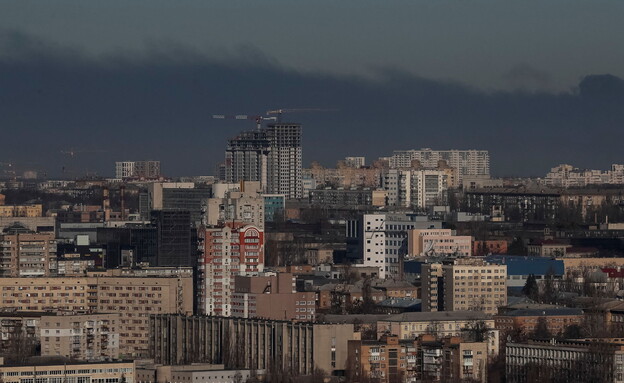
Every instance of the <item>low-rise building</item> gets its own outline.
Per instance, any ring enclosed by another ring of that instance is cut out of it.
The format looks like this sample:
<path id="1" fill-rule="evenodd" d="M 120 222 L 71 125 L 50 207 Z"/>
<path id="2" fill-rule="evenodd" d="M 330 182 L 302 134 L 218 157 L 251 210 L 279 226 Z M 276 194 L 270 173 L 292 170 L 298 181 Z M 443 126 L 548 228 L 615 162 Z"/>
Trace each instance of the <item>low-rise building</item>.
<path id="1" fill-rule="evenodd" d="M 559 307 L 560 308 L 529 309 L 522 309 L 505 312 L 494 316 L 495 327 L 502 331 L 506 331 L 519 330 L 526 334 L 530 334 L 536 330 L 540 321 L 544 322 L 549 332 L 553 335 L 562 334 L 568 326 L 581 324 L 583 320 L 583 310 L 576 308 Z"/>
<path id="2" fill-rule="evenodd" d="M 115 383 L 120 383 L 124 382 L 133 383 L 139 383 L 135 378 L 136 368 L 135 362 L 131 361 L 120 361 L 93 363 L 81 363 L 65 360 L 61 362 L 57 361 L 48 361 L 43 359 L 29 363 L 27 360 L 19 365 L 0 365 L 0 377 L 3 382 L 8 383 L 26 383 L 30 382 L 47 383 L 68 382 Z"/>
<path id="3" fill-rule="evenodd" d="M 408 256 L 455 256 L 466 257 L 472 254 L 472 236 L 458 236 L 454 235 L 453 231 L 449 229 L 414 229 L 408 231 Z"/>

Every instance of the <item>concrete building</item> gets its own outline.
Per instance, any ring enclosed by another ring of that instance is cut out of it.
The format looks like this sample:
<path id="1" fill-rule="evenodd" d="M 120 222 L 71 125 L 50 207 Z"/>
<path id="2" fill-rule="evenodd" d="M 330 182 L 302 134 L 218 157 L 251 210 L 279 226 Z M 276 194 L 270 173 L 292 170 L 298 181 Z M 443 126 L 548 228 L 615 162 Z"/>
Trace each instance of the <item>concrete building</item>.
<path id="1" fill-rule="evenodd" d="M 490 172 L 490 163 L 489 152 L 484 150 L 434 150 L 427 148 L 417 150 L 402 150 L 394 151 L 389 160 L 390 168 L 410 168 L 415 159 L 425 168 L 433 168 L 437 166 L 440 160 L 444 160 L 450 167 L 458 169 L 458 181 L 461 185 L 464 176 L 472 176 L 485 175 L 489 176 Z"/>
<path id="2" fill-rule="evenodd" d="M 266 191 L 268 182 L 268 160 L 271 149 L 271 143 L 267 136 L 267 132 L 262 130 L 245 131 L 229 140 L 226 148 L 225 157 L 225 177 L 224 181 L 228 183 L 237 183 L 241 181 L 253 181 L 258 182 L 262 191 Z"/>
<path id="3" fill-rule="evenodd" d="M 73 360 L 94 361 L 113 360 L 119 357 L 121 314 L 117 313 L 109 313 L 105 314 L 98 314 L 42 316 L 40 320 L 40 328 L 41 356 L 63 356 Z"/>
<path id="4" fill-rule="evenodd" d="M 568 164 L 561 164 L 551 169 L 543 181 L 545 186 L 558 187 L 585 187 L 589 185 L 603 185 L 607 184 L 616 185 L 620 185 L 624 184 L 624 165 L 618 164 L 612 164 L 611 169 L 605 171 L 599 170 L 580 169 Z"/>
<path id="5" fill-rule="evenodd" d="M 472 256 L 483 256 L 492 254 L 496 254 L 498 255 L 503 254 L 507 254 L 508 250 L 508 240 L 475 240 L 472 244 Z"/>
<path id="6" fill-rule="evenodd" d="M 226 316 L 232 315 L 232 299 L 235 289 L 235 279 L 237 275 L 243 276 L 256 275 L 264 269 L 264 231 L 257 227 L 238 222 L 230 222 L 221 227 L 212 227 L 200 229 L 199 234 L 199 246 L 203 253 L 200 257 L 199 264 L 199 311 L 204 314 Z"/>
<path id="7" fill-rule="evenodd" d="M 541 240 L 532 242 L 527 245 L 527 253 L 529 256 L 552 257 L 565 257 L 567 249 L 572 247 L 570 244 L 555 240 Z"/>
<path id="8" fill-rule="evenodd" d="M 48 310 L 103 313 L 118 312 L 121 316 L 119 328 L 119 351 L 121 355 L 138 356 L 146 356 L 148 341 L 148 319 L 150 314 L 165 313 L 182 313 L 191 314 L 193 310 L 193 279 L 191 270 L 187 269 L 186 274 L 162 276 L 139 276 L 133 271 L 124 275 L 114 276 L 115 270 L 93 273 L 86 277 L 0 278 L 1 304 L 2 308 L 26 311 L 43 311 Z"/>
<path id="9" fill-rule="evenodd" d="M 210 198 L 206 200 L 205 211 L 203 220 L 205 225 L 210 226 L 224 225 L 227 222 L 243 222 L 254 225 L 264 231 L 265 213 L 265 199 L 261 194 L 261 186 L 259 182 L 249 182 L 241 181 L 238 190 L 227 191 L 223 197 Z"/>
<path id="10" fill-rule="evenodd" d="M 239 368 L 255 370 L 265 370 L 275 368 L 292 371 L 298 375 L 310 374 L 313 370 L 313 323 L 277 321 L 253 318 L 246 318 L 203 316 L 161 315 L 150 316 L 151 337 L 150 342 L 151 354 L 156 364 L 175 365 L 198 363 L 214 363 L 221 364 L 232 358 L 238 361 Z"/>
<path id="11" fill-rule="evenodd" d="M 407 232 L 413 229 L 428 229 L 441 227 L 441 221 L 429 221 L 427 217 L 411 213 L 379 213 L 377 214 L 364 214 L 357 220 L 351 220 L 347 222 L 346 235 L 350 252 L 355 253 L 363 262 L 363 266 L 375 266 L 379 268 L 379 278 L 399 278 L 402 272 L 401 267 L 404 258 L 408 253 Z"/>
<path id="12" fill-rule="evenodd" d="M 127 179 L 131 178 L 140 179 L 157 179 L 161 177 L 161 168 L 160 161 L 153 161 L 150 160 L 146 161 L 123 161 L 115 163 L 115 179 Z"/>
<path id="13" fill-rule="evenodd" d="M 413 229 L 408 231 L 408 247 L 407 254 L 414 257 L 423 256 L 451 256 L 466 257 L 471 255 L 472 251 L 472 236 L 455 236 L 452 229 Z"/>
<path id="14" fill-rule="evenodd" d="M 383 175 L 383 189 L 387 191 L 388 195 L 388 205 L 393 206 L 424 210 L 435 205 L 443 205 L 446 200 L 446 192 L 448 188 L 448 175 L 444 170 L 430 169 L 390 169 Z"/>
<path id="15" fill-rule="evenodd" d="M 297 292 L 296 287 L 296 277 L 290 273 L 278 273 L 274 275 L 242 276 L 235 276 L 235 290 L 232 294 L 232 304 L 231 315 L 237 317 L 252 318 L 256 317 L 260 318 L 280 320 L 311 321 L 315 319 L 316 296 L 315 292 Z"/>
<path id="16" fill-rule="evenodd" d="M 459 259 L 453 263 L 444 264 L 434 263 L 422 265 L 422 311 L 480 311 L 490 314 L 496 314 L 499 307 L 507 304 L 507 290 L 506 286 L 507 270 L 506 265 L 488 264 L 480 260 Z"/>
<path id="17" fill-rule="evenodd" d="M 270 143 L 270 151 L 268 155 L 268 172 L 267 193 L 278 194 L 283 194 L 292 199 L 297 199 L 302 198 L 303 194 L 302 181 L 302 150 L 301 141 L 302 129 L 300 124 L 280 123 L 269 124 L 264 130 Z"/>
<path id="18" fill-rule="evenodd" d="M 36 233 L 25 230 L 11 230 L 8 232 L 13 234 L 0 234 L 0 276 L 5 277 L 29 277 L 48 276 L 56 274 L 57 267 L 56 256 L 57 245 L 53 233 Z"/>
<path id="19" fill-rule="evenodd" d="M 45 363 L 45 361 L 29 363 L 25 361 L 19 365 L 0 365 L 0 376 L 4 383 L 28 383 L 32 382 L 43 383 L 51 383 L 68 382 L 82 383 L 86 382 L 97 383 L 139 383 L 135 378 L 135 370 L 136 366 L 135 362 L 129 361 L 116 361 L 96 363 L 87 362 L 83 363 L 69 361 L 57 362 L 59 361 Z"/>
<path id="20" fill-rule="evenodd" d="M 518 343 L 508 342 L 506 346 L 506 381 L 510 383 L 518 383 L 532 381 L 550 381 L 555 378 L 562 381 L 579 382 L 620 382 L 624 380 L 624 345 L 620 339 L 554 340 L 543 341 L 532 340 L 525 343 Z"/>
<path id="21" fill-rule="evenodd" d="M 196 231 L 193 227 L 191 213 L 186 210 L 157 210 L 151 212 L 152 224 L 156 229 L 157 249 L 155 262 L 156 266 L 165 267 L 194 267 L 196 264 L 196 248 L 195 243 Z"/>

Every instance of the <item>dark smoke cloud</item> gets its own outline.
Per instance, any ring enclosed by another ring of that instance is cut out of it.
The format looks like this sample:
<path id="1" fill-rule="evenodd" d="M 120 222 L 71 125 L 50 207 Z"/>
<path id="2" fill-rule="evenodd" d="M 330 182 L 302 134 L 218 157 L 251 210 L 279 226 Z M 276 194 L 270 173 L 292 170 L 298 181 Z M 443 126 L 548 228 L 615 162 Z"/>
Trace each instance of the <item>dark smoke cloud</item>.
<path id="1" fill-rule="evenodd" d="M 380 70 L 373 79 L 300 72 L 280 66 L 275 59 L 266 56 L 252 47 L 244 47 L 234 52 L 220 52 L 208 57 L 181 46 L 154 42 L 141 53 L 116 52 L 102 57 L 90 57 L 75 49 L 57 45 L 12 31 L 5 31 L 0 34 L 0 129 L 2 133 L 0 162 L 36 162 L 50 174 L 59 174 L 62 166 L 72 167 L 75 171 L 94 170 L 103 175 L 112 175 L 114 160 L 160 159 L 167 175 L 210 174 L 222 158 L 226 139 L 242 129 L 254 128 L 251 122 L 211 120 L 211 114 L 264 113 L 268 109 L 306 107 L 338 109 L 334 112 L 291 114 L 287 118 L 304 124 L 304 163 L 317 159 L 328 165 L 347 155 L 383 156 L 395 149 L 422 148 L 477 148 L 490 150 L 493 172 L 498 175 L 540 175 L 556 164 L 566 162 L 583 167 L 605 168 L 613 162 L 624 162 L 620 148 L 624 132 L 624 81 L 611 75 L 588 75 L 566 93 L 484 91 L 456 83 L 421 78 L 388 69 Z M 549 81 L 543 74 L 521 67 L 509 76 L 534 81 Z M 71 160 L 59 152 L 68 149 L 83 150 Z"/>

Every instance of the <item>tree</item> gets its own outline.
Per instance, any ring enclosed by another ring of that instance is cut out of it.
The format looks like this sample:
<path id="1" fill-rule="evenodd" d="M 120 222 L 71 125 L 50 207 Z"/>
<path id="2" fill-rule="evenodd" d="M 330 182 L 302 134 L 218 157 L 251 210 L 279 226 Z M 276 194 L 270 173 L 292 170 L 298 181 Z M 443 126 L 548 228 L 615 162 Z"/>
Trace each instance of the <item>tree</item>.
<path id="1" fill-rule="evenodd" d="M 536 278 L 532 273 L 528 277 L 524 287 L 523 286 L 522 292 L 524 295 L 533 300 L 538 300 L 539 296 L 539 289 Z"/>
<path id="2" fill-rule="evenodd" d="M 562 335 L 564 339 L 579 339 L 584 337 L 584 331 L 582 327 L 576 324 L 573 324 L 566 327 Z"/>
<path id="3" fill-rule="evenodd" d="M 477 320 L 470 323 L 462 330 L 466 335 L 470 341 L 475 342 L 483 342 L 488 340 L 490 335 L 490 329 L 487 325 L 483 320 Z"/>
<path id="4" fill-rule="evenodd" d="M 532 334 L 533 337 L 540 339 L 548 339 L 552 338 L 552 335 L 548 327 L 547 319 L 544 317 L 539 317 L 537 323 L 537 325 L 535 329 Z"/>

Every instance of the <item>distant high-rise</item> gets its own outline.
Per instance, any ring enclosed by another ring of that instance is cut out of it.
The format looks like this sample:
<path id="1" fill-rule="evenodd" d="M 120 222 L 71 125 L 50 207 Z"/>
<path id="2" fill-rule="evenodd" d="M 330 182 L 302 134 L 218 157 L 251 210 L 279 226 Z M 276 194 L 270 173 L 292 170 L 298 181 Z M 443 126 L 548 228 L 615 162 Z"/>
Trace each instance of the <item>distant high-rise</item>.
<path id="1" fill-rule="evenodd" d="M 161 175 L 161 170 L 160 161 L 153 161 L 124 161 L 115 163 L 115 177 L 118 179 L 134 178 L 145 179 L 158 179 Z"/>
<path id="2" fill-rule="evenodd" d="M 449 167 L 457 168 L 459 184 L 462 181 L 464 176 L 480 176 L 489 177 L 490 173 L 489 152 L 485 150 L 434 150 L 427 148 L 418 150 L 402 150 L 394 151 L 392 156 L 389 161 L 391 168 L 410 168 L 415 160 L 419 161 L 420 165 L 426 168 L 434 168 L 438 166 L 440 160 L 445 160 Z"/>
<path id="3" fill-rule="evenodd" d="M 225 182 L 232 183 L 243 181 L 259 181 L 261 186 L 262 190 L 266 190 L 267 184 L 267 161 L 270 150 L 270 143 L 267 137 L 266 131 L 260 130 L 243 132 L 234 138 L 230 139 L 226 148 L 225 161 Z"/>
<path id="4" fill-rule="evenodd" d="M 265 130 L 270 144 L 271 149 L 268 156 L 268 177 L 267 192 L 275 194 L 284 194 L 288 198 L 302 198 L 303 191 L 302 184 L 302 149 L 301 142 L 302 130 L 301 125 L 288 123 L 277 123 L 269 125 Z"/>
<path id="5" fill-rule="evenodd" d="M 302 166 L 301 125 L 288 123 L 275 123 L 259 130 L 243 132 L 229 141 L 226 150 L 224 176 L 226 182 L 259 181 L 264 192 L 274 194 L 282 194 L 289 198 L 302 198 L 303 191 L 302 184 Z"/>

